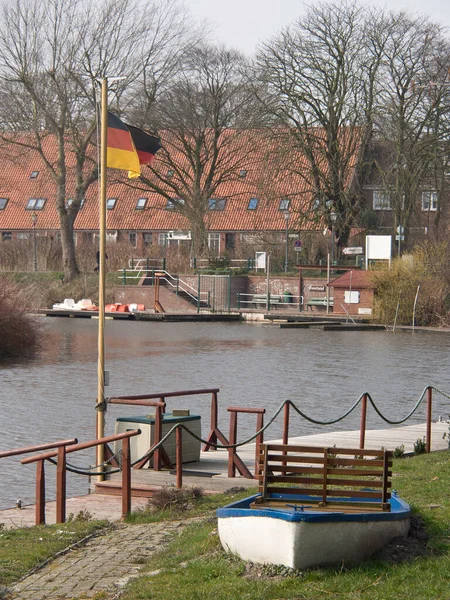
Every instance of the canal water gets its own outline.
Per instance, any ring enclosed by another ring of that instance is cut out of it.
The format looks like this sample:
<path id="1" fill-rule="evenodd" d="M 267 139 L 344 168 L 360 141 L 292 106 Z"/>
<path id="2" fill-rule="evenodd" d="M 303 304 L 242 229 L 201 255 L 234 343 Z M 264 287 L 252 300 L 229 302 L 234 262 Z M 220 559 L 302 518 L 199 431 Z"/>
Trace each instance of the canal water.
<path id="1" fill-rule="evenodd" d="M 330 420 L 343 414 L 363 392 L 369 392 L 381 411 L 392 420 L 405 417 L 428 384 L 450 393 L 450 373 L 449 366 L 450 334 L 423 332 L 325 332 L 321 330 L 281 329 L 271 324 L 138 322 L 106 321 L 106 368 L 110 373 L 110 385 L 106 390 L 106 396 L 163 392 L 202 388 L 219 388 L 219 427 L 228 437 L 229 421 L 228 406 L 261 407 L 266 408 L 266 423 L 284 399 L 290 399 L 306 414 L 317 420 Z M 0 451 L 72 437 L 85 441 L 95 438 L 95 408 L 97 385 L 97 321 L 88 319 L 65 319 L 45 318 L 46 336 L 42 350 L 35 359 L 0 364 L 0 408 L 1 414 Z M 20 465 L 20 456 L 1 460 L 0 508 L 13 507 L 19 497 L 25 505 L 34 501 L 35 465 Z M 203 437 L 208 434 L 210 419 L 210 396 L 168 399 L 168 408 L 189 408 L 192 414 L 201 414 Z M 111 405 L 106 415 L 106 434 L 113 434 L 116 417 L 147 414 L 147 408 Z M 290 431 L 291 435 L 302 435 L 326 430 L 299 418 L 292 413 Z M 68 495 L 88 493 L 88 482 L 85 476 L 68 474 Z M 255 432 L 255 416 L 239 415 L 238 436 L 240 441 Z M 344 421 L 328 427 L 328 431 L 359 428 L 360 411 L 356 410 Z M 69 456 L 70 463 L 86 467 L 95 462 L 94 450 Z M 433 418 L 450 413 L 449 401 L 435 393 Z M 47 498 L 54 498 L 54 467 L 47 465 Z M 279 417 L 266 434 L 266 439 L 281 438 L 282 417 Z M 370 407 L 368 413 L 368 428 L 373 429 L 386 426 Z M 425 421 L 424 403 L 410 422 Z"/>

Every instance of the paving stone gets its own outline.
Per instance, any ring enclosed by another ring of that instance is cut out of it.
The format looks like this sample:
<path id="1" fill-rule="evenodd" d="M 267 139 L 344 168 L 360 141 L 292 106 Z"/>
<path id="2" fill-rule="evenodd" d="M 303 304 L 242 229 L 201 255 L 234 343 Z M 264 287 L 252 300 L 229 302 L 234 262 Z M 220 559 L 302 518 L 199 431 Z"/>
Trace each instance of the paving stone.
<path id="1" fill-rule="evenodd" d="M 7 600 L 72 600 L 93 598 L 99 592 L 114 594 L 141 570 L 146 559 L 156 552 L 189 523 L 202 519 L 196 518 L 177 522 L 137 525 L 122 525 L 102 536 L 97 536 L 89 540 L 84 547 L 73 550 L 51 562 L 41 570 L 29 576 L 11 588 L 12 593 Z"/>

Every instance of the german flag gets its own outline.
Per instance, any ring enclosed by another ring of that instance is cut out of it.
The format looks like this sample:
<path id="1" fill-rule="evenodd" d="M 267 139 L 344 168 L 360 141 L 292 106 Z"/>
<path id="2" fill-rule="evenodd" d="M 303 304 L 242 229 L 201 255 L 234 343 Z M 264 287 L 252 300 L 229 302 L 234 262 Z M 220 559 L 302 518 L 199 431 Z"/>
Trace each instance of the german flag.
<path id="1" fill-rule="evenodd" d="M 153 161 L 156 153 L 161 147 L 160 139 L 145 132 L 144 131 L 133 126 L 127 125 L 129 130 L 136 150 L 138 155 L 140 164 L 143 165 L 150 165 Z"/>
<path id="2" fill-rule="evenodd" d="M 140 162 L 129 128 L 117 117 L 112 113 L 108 111 L 107 128 L 107 167 L 129 171 L 129 177 L 140 177 Z"/>

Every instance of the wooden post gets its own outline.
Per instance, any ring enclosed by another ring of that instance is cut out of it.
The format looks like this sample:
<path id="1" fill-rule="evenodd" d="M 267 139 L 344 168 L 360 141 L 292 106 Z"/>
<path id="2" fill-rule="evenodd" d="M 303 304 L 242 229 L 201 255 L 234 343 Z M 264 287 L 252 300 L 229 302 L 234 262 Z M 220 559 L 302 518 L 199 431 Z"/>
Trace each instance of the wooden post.
<path id="1" fill-rule="evenodd" d="M 427 392 L 427 411 L 426 434 L 426 452 L 429 453 L 431 452 L 431 433 L 432 411 L 432 387 L 428 385 Z"/>
<path id="2" fill-rule="evenodd" d="M 122 439 L 122 520 L 131 513 L 131 471 L 130 448 L 130 438 L 128 437 Z"/>
<path id="3" fill-rule="evenodd" d="M 162 410 L 160 406 L 157 406 L 156 409 L 154 431 L 154 444 L 158 444 L 161 440 L 162 436 Z M 159 447 L 153 454 L 153 467 L 155 471 L 161 471 L 161 451 Z"/>
<path id="4" fill-rule="evenodd" d="M 66 517 L 66 447 L 64 446 L 58 448 L 57 469 L 57 479 L 56 502 L 56 523 L 65 523 Z"/>
<path id="5" fill-rule="evenodd" d="M 230 421 L 229 444 L 234 445 L 237 439 L 237 412 L 232 410 L 230 417 Z M 234 457 L 236 453 L 236 447 L 231 447 L 233 448 L 229 448 L 228 467 L 228 477 L 232 478 L 235 477 L 236 472 L 235 465 Z"/>
<path id="6" fill-rule="evenodd" d="M 178 489 L 182 488 L 182 427 L 178 426 L 176 429 L 176 486 Z"/>
<path id="7" fill-rule="evenodd" d="M 282 440 L 284 445 L 288 445 L 289 435 L 289 430 L 290 408 L 290 404 L 291 404 L 290 400 L 286 400 L 284 406 L 284 412 L 283 433 Z M 282 463 L 283 467 L 287 464 L 284 460 Z M 287 453 L 284 449 L 282 453 L 285 456 Z"/>
<path id="8" fill-rule="evenodd" d="M 36 470 L 36 495 L 35 518 L 35 525 L 41 525 L 45 524 L 45 479 L 44 460 L 37 461 Z"/>
<path id="9" fill-rule="evenodd" d="M 360 443 L 359 448 L 364 450 L 365 446 L 365 438 L 366 426 L 367 404 L 367 393 L 365 393 L 362 398 L 361 414 L 360 429 Z"/>
<path id="10" fill-rule="evenodd" d="M 262 431 L 256 438 L 255 459 L 255 473 L 254 477 L 256 480 L 259 476 L 259 466 L 260 448 L 263 441 L 264 435 Z M 256 431 L 258 431 L 263 428 L 264 424 L 264 417 L 265 409 L 261 409 L 263 411 L 257 414 L 257 418 Z"/>

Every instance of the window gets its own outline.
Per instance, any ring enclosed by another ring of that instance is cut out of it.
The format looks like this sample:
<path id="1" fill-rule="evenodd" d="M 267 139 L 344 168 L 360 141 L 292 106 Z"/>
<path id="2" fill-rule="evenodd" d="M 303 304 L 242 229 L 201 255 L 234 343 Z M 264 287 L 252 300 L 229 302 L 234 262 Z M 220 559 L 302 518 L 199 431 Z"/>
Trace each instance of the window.
<path id="1" fill-rule="evenodd" d="M 222 198 L 220 199 L 209 199 L 208 204 L 209 211 L 210 210 L 216 210 L 220 211 L 225 209 L 226 201 L 226 199 Z"/>
<path id="2" fill-rule="evenodd" d="M 422 193 L 422 211 L 437 211 L 438 205 L 438 201 L 437 192 L 433 191 L 426 191 Z"/>
<path id="3" fill-rule="evenodd" d="M 161 246 L 165 246 L 167 243 L 167 234 L 165 233 L 159 233 L 158 236 L 158 245 Z"/>
<path id="4" fill-rule="evenodd" d="M 129 242 L 131 246 L 136 247 L 137 240 L 137 236 L 136 232 L 129 232 L 128 235 Z"/>
<path id="5" fill-rule="evenodd" d="M 225 236 L 225 249 L 228 250 L 233 250 L 235 249 L 236 235 L 237 234 L 231 233 L 226 233 Z"/>
<path id="6" fill-rule="evenodd" d="M 39 171 L 32 171 L 30 175 L 30 179 L 34 179 L 38 177 Z"/>
<path id="7" fill-rule="evenodd" d="M 31 198 L 30 200 L 29 198 L 26 208 L 26 210 L 41 210 L 43 209 L 46 202 L 46 198 Z"/>
<path id="8" fill-rule="evenodd" d="M 67 199 L 65 205 L 66 209 L 67 209 L 73 204 L 73 200 L 74 199 L 71 198 Z"/>
<path id="9" fill-rule="evenodd" d="M 25 240 L 28 239 L 28 234 L 24 232 L 18 232 L 17 235 L 17 239 Z"/>
<path id="10" fill-rule="evenodd" d="M 174 171 L 170 169 L 167 171 L 167 175 L 165 175 L 169 178 L 173 177 L 174 173 Z"/>
<path id="11" fill-rule="evenodd" d="M 243 169 L 241 169 L 239 173 L 239 177 L 241 178 L 245 178 L 247 174 L 247 170 Z"/>
<path id="12" fill-rule="evenodd" d="M 0 198 L 0 210 L 4 210 L 6 207 L 8 202 L 8 198 Z"/>
<path id="13" fill-rule="evenodd" d="M 168 199 L 166 204 L 165 208 L 169 210 L 173 209 L 181 205 L 184 205 L 185 202 L 183 198 L 175 198 L 171 199 Z"/>
<path id="14" fill-rule="evenodd" d="M 248 204 L 247 210 L 256 210 L 257 207 L 259 202 L 259 199 L 255 198 L 251 198 Z"/>
<path id="15" fill-rule="evenodd" d="M 113 210 L 115 207 L 117 200 L 117 198 L 109 198 L 108 197 L 106 206 L 107 210 Z"/>
<path id="16" fill-rule="evenodd" d="M 135 208 L 137 210 L 141 210 L 145 209 L 147 201 L 147 198 L 139 198 L 137 201 Z"/>
<path id="17" fill-rule="evenodd" d="M 290 205 L 290 200 L 288 199 L 281 199 L 279 205 L 279 210 L 285 210 L 289 209 Z"/>
<path id="18" fill-rule="evenodd" d="M 12 240 L 12 232 L 2 232 L 2 241 L 8 241 Z"/>
<path id="19" fill-rule="evenodd" d="M 391 204 L 390 197 L 386 193 L 379 190 L 373 190 L 373 210 L 391 210 Z"/>
<path id="20" fill-rule="evenodd" d="M 152 244 L 152 233 L 150 232 L 144 232 L 143 235 L 143 241 L 144 247 L 151 246 Z"/>
<path id="21" fill-rule="evenodd" d="M 209 249 L 214 251 L 218 254 L 220 251 L 220 234 L 218 233 L 208 233 L 208 247 Z"/>

